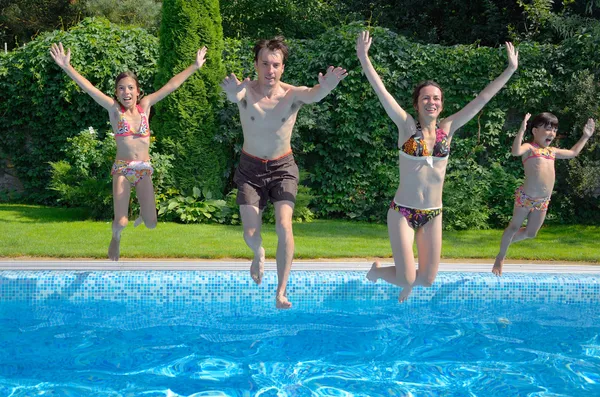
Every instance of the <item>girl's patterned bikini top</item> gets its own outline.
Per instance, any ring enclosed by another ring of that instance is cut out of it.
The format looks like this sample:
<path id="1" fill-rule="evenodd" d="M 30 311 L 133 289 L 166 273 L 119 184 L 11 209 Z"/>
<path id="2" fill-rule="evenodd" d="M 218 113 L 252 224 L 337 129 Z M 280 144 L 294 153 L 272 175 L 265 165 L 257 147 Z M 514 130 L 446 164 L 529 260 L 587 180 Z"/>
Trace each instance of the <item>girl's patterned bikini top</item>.
<path id="1" fill-rule="evenodd" d="M 416 160 L 426 160 L 430 166 L 433 166 L 431 157 L 435 157 L 441 160 L 448 158 L 450 150 L 446 132 L 437 125 L 436 126 L 436 139 L 432 154 L 429 150 L 425 141 L 422 137 L 422 127 L 418 121 L 416 124 L 417 133 L 413 134 L 402 146 L 400 149 L 401 154 L 405 154 L 405 157 L 410 157 Z"/>
<path id="2" fill-rule="evenodd" d="M 528 159 L 533 158 L 541 157 L 553 161 L 555 160 L 555 147 L 548 147 L 542 148 L 533 141 L 531 144 L 532 147 L 527 156 L 523 161 L 523 165 Z"/>
<path id="3" fill-rule="evenodd" d="M 136 107 L 141 116 L 141 120 L 139 129 L 137 132 L 133 131 L 128 121 L 124 116 L 125 108 L 122 106 L 120 107 L 118 124 L 117 125 L 117 133 L 114 134 L 115 138 L 121 136 L 131 136 L 133 135 L 141 137 L 146 137 L 150 136 L 150 131 L 147 117 L 145 113 L 142 109 L 140 105 L 136 105 Z"/>

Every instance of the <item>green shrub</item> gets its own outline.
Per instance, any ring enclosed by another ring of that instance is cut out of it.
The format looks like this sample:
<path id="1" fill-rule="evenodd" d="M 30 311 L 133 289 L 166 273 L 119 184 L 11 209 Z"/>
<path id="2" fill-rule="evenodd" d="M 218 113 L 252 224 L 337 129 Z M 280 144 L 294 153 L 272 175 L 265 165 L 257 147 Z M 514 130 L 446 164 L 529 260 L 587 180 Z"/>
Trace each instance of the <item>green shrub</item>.
<path id="1" fill-rule="evenodd" d="M 348 20 L 348 15 L 344 0 L 286 0 L 258 3 L 254 0 L 220 0 L 220 7 L 223 23 L 223 30 L 226 37 L 235 38 L 249 37 L 255 39 L 273 37 L 277 35 L 298 39 L 309 39 L 325 32 L 328 28 L 339 25 Z"/>
<path id="2" fill-rule="evenodd" d="M 117 24 L 124 25 L 130 25 L 142 27 L 152 32 L 157 32 L 160 25 L 161 15 L 161 0 L 130 0 L 126 1 L 116 0 L 82 0 L 82 11 L 89 16 L 102 16 Z"/>
<path id="3" fill-rule="evenodd" d="M 163 220 L 172 221 L 178 221 L 184 223 L 223 223 L 232 218 L 231 210 L 228 206 L 226 201 L 221 199 L 212 199 L 212 195 L 209 191 L 201 192 L 199 188 L 193 187 L 191 195 L 178 194 L 178 190 L 170 190 L 169 193 L 174 195 L 169 199 L 168 195 L 161 196 L 158 206 L 158 217 Z"/>

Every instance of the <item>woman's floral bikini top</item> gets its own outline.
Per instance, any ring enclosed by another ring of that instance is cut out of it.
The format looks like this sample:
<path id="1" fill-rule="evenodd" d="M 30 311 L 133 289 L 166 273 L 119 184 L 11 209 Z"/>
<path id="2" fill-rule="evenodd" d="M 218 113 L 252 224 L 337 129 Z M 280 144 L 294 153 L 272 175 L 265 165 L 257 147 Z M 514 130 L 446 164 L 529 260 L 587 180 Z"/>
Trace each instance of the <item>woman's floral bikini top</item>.
<path id="1" fill-rule="evenodd" d="M 402 146 L 400 149 L 400 153 L 407 157 L 417 160 L 426 160 L 429 165 L 433 167 L 433 161 L 432 157 L 441 160 L 448 158 L 450 149 L 446 134 L 443 129 L 436 125 L 436 140 L 432 152 L 430 152 L 425 141 L 422 137 L 422 127 L 418 121 L 416 124 L 417 133 L 413 134 Z"/>
<path id="2" fill-rule="evenodd" d="M 141 120 L 139 129 L 137 132 L 133 131 L 128 121 L 124 115 L 125 109 L 122 105 L 119 112 L 119 118 L 117 126 L 117 133 L 115 133 L 115 137 L 123 136 L 131 136 L 133 135 L 141 137 L 146 137 L 150 136 L 150 130 L 147 117 L 145 113 L 142 109 L 140 105 L 136 105 L 137 109 L 141 116 Z"/>
<path id="3" fill-rule="evenodd" d="M 528 154 L 526 158 L 523 159 L 523 165 L 529 158 L 534 158 L 541 157 L 550 160 L 555 160 L 555 147 L 548 147 L 542 148 L 533 141 L 531 144 L 532 147 Z"/>

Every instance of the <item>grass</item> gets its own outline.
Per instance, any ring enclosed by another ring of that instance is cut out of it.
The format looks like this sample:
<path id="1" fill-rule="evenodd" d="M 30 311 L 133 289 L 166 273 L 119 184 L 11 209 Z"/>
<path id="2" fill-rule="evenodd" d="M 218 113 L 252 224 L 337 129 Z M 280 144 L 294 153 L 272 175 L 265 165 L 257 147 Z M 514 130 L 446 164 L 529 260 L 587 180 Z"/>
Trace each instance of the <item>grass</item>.
<path id="1" fill-rule="evenodd" d="M 85 212 L 75 209 L 65 209 L 23 205 L 0 204 L 0 257 L 105 258 L 110 237 L 110 222 L 85 220 Z M 121 248 L 122 258 L 191 258 L 195 259 L 250 258 L 251 254 L 243 240 L 241 226 L 159 223 L 156 230 L 149 230 L 142 226 L 134 230 L 132 223 L 124 230 Z M 334 220 L 318 220 L 311 223 L 295 223 L 296 259 L 337 258 L 390 258 L 391 254 L 386 225 Z M 600 226 L 553 225 L 543 227 L 535 239 L 525 241 L 512 245 L 509 250 L 508 260 L 577 261 L 600 263 Z M 483 258 L 490 260 L 497 254 L 502 230 L 444 231 L 442 259 Z M 274 257 L 277 242 L 274 225 L 263 225 L 264 245 L 269 259 Z"/>

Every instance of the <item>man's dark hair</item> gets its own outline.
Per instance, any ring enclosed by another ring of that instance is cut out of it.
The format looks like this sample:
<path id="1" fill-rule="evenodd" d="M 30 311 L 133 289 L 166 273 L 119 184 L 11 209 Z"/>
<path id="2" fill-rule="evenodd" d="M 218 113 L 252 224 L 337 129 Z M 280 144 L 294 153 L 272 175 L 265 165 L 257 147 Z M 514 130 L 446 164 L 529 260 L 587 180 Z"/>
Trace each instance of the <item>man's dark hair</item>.
<path id="1" fill-rule="evenodd" d="M 254 48 L 254 61 L 257 63 L 260 51 L 265 48 L 271 51 L 281 50 L 283 56 L 283 65 L 286 61 L 288 56 L 288 48 L 284 41 L 284 36 L 277 36 L 269 40 L 264 39 L 257 42 Z"/>

